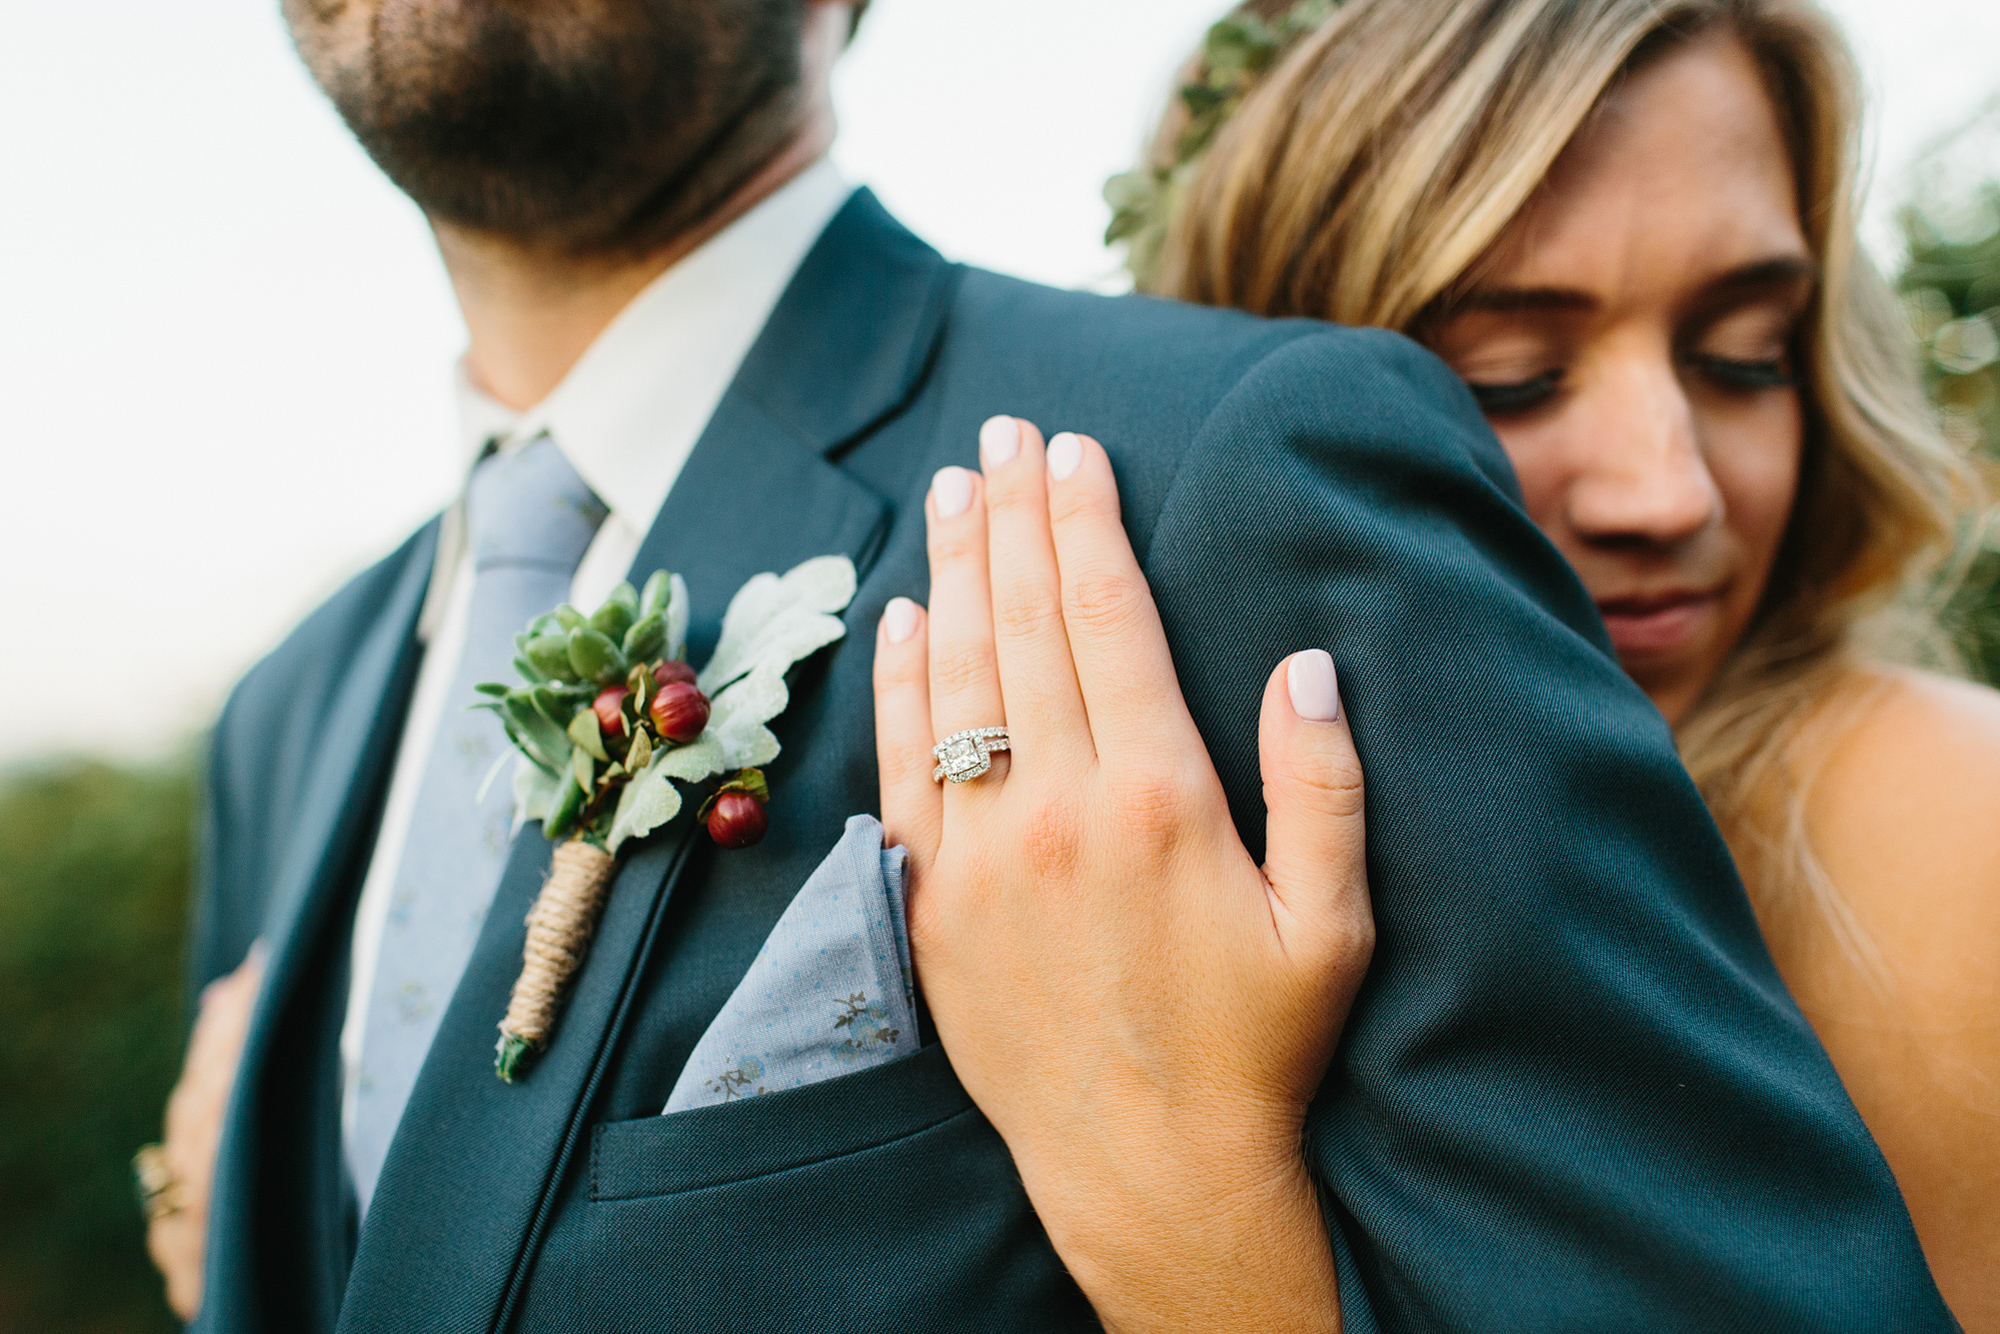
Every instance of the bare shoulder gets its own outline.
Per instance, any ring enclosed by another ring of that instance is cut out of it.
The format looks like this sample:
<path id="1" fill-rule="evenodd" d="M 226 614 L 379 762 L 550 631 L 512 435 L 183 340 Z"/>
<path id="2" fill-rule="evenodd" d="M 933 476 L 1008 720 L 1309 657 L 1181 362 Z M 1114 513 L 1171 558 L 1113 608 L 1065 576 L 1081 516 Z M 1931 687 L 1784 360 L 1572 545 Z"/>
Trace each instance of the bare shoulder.
<path id="1" fill-rule="evenodd" d="M 2000 1284 L 1990 1259 L 2000 1248 L 2000 999 L 2000 692 L 1924 672 L 1860 671 L 1824 700 L 1821 763 L 1807 790 L 1808 836 L 1838 903 L 1851 913 L 1851 933 L 1826 929 L 1837 913 L 1802 914 L 1772 943 L 1786 977 L 1894 1172 L 1939 1285 L 1968 1329 L 2000 1329 Z"/>
<path id="2" fill-rule="evenodd" d="M 1989 817 L 2000 817 L 1994 798 L 2000 795 L 2000 691 L 1975 683 L 1913 669 L 1866 668 L 1853 672 L 1825 713 L 1832 727 L 1815 794 L 1840 806 L 1842 814 L 1885 831 L 1888 824 L 1909 827 L 1914 837 L 1957 811 L 1981 810 Z M 1988 818 L 1967 833 L 1985 833 L 2000 846 L 2000 818 Z"/>
<path id="3" fill-rule="evenodd" d="M 1889 949 L 1920 970 L 1942 963 L 1939 953 L 1986 955 L 2000 935 L 2000 690 L 1908 669 L 1867 669 L 1855 672 L 1824 711 L 1830 725 L 1820 766 L 1810 782 L 1807 814 L 1814 847 L 1835 885 Z"/>

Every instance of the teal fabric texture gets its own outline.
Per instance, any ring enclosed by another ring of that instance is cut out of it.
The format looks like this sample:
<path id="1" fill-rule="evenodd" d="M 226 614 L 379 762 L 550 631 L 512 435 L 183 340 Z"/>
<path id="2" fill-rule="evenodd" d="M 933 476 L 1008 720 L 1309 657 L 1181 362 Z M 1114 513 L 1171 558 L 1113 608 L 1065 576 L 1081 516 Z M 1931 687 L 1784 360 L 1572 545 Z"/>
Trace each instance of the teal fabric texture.
<path id="1" fill-rule="evenodd" d="M 627 851 L 555 1044 L 520 1084 L 494 1079 L 491 1048 L 550 852 L 538 829 L 522 830 L 411 1094 L 358 1231 L 339 1175 L 337 1021 L 353 907 L 407 701 L 435 525 L 338 593 L 237 688 L 213 736 L 209 852 L 193 941 L 193 983 L 220 975 L 261 935 L 272 951 L 217 1164 L 201 1332 L 472 1334 L 621 1330 L 1066 1331 L 1098 1326 L 1031 1208 L 1003 1141 L 967 1098 L 935 1040 L 911 1056 L 771 1093 L 660 1115 L 693 1056 L 856 811 L 878 811 L 871 681 L 876 622 L 891 597 L 928 598 L 923 496 L 937 467 L 975 465 L 979 424 L 1000 412 L 1103 441 L 1117 471 L 1123 515 L 1242 838 L 1262 856 L 1257 710 L 1269 671 L 1302 646 L 1332 651 L 1369 785 L 1369 865 L 1378 949 L 1306 1126 L 1348 1331 L 1952 1331 L 1892 1176 L 1772 964 L 1731 863 L 1657 713 L 1618 668 L 1589 597 L 1525 513 L 1509 464 L 1465 389 L 1436 358 L 1396 335 L 1042 288 L 945 262 L 858 191 L 797 274 L 679 476 L 634 566 L 682 573 L 692 594 L 691 658 L 712 647 L 729 597 L 749 576 L 822 554 L 848 554 L 861 576 L 845 639 L 792 674 L 765 840 L 725 853 L 685 815 Z"/>

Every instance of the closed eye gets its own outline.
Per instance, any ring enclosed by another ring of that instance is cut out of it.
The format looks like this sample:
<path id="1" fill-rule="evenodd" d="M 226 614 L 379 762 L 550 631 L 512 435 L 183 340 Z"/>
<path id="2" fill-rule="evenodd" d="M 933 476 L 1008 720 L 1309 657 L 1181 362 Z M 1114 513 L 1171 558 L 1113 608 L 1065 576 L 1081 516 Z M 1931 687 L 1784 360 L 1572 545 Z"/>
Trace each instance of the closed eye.
<path id="1" fill-rule="evenodd" d="M 1554 395 L 1563 377 L 1563 370 L 1555 369 L 1526 380 L 1504 383 L 1467 382 L 1483 413 L 1489 416 L 1502 416 L 1526 411 L 1547 403 Z"/>
<path id="2" fill-rule="evenodd" d="M 1706 355 L 1692 355 L 1686 360 L 1724 388 L 1748 392 L 1791 387 L 1796 382 L 1784 359 L 1744 360 Z"/>

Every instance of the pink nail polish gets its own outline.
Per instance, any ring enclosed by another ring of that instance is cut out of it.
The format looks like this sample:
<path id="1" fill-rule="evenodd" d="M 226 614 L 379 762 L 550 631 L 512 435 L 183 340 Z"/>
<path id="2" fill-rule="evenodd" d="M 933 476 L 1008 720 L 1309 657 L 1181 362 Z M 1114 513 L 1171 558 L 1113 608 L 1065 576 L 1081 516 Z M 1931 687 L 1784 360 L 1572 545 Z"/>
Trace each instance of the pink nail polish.
<path id="1" fill-rule="evenodd" d="M 1341 717 L 1336 670 L 1331 655 L 1324 650 L 1313 649 L 1294 654 L 1287 666 L 1287 685 L 1291 703 L 1296 714 L 1303 719 L 1318 722 L 1335 722 Z"/>
<path id="2" fill-rule="evenodd" d="M 980 434 L 980 453 L 983 466 L 990 470 L 1010 462 L 1018 453 L 1020 441 L 1020 426 L 1017 420 L 1008 416 L 997 416 L 990 419 L 982 426 Z"/>
<path id="3" fill-rule="evenodd" d="M 893 599 L 887 604 L 883 618 L 883 631 L 889 643 L 900 644 L 909 640 L 916 630 L 918 621 L 918 610 L 915 603 L 907 598 L 899 597 Z"/>
<path id="4" fill-rule="evenodd" d="M 1047 464 L 1050 474 L 1058 481 L 1066 480 L 1074 474 L 1082 462 L 1083 450 L 1081 439 L 1073 433 L 1065 432 L 1057 435 L 1049 443 L 1047 453 Z"/>
<path id="5" fill-rule="evenodd" d="M 940 519 L 952 519 L 965 512 L 971 502 L 973 491 L 973 475 L 966 469 L 954 466 L 942 469 L 934 477 L 932 492 Z"/>

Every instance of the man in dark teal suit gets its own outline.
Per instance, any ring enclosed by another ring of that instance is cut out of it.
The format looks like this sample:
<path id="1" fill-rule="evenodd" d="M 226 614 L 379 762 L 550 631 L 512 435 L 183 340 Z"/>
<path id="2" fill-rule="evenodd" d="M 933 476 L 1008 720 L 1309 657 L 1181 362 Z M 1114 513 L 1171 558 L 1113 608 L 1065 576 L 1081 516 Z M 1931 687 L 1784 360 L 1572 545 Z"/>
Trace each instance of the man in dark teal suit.
<path id="1" fill-rule="evenodd" d="M 399 855 L 440 833 L 398 794 L 421 786 L 453 654 L 457 516 L 434 522 L 324 605 L 238 688 L 216 730 L 209 849 L 193 952 L 196 985 L 232 970 L 258 940 L 269 952 L 213 1175 L 202 1330 L 1068 1329 L 1096 1324 L 1032 1214 L 1006 1153 L 935 1048 L 846 1078 L 747 1101 L 658 1116 L 690 1052 L 848 816 L 876 805 L 868 633 L 889 597 L 925 593 L 922 495 L 937 467 L 972 461 L 978 424 L 998 412 L 1097 436 L 1117 463 L 1126 520 L 1174 646 L 1186 695 L 1254 851 L 1261 824 L 1254 717 L 1268 665 L 1302 643 L 1334 647 L 1369 782 L 1376 958 L 1309 1126 L 1348 1329 L 1950 1329 L 1892 1178 L 1772 967 L 1728 859 L 1655 711 L 1619 671 L 1584 591 L 1521 511 L 1513 475 L 1466 392 L 1435 359 L 1396 336 L 1050 291 L 946 263 L 861 192 L 811 205 L 826 139 L 825 74 L 852 17 L 842 0 L 616 0 L 549 7 L 480 0 L 287 0 L 302 52 L 369 150 L 432 217 L 472 332 L 467 374 L 502 415 L 497 450 L 551 438 L 608 513 L 578 568 L 675 569 L 688 579 L 697 661 L 744 579 L 831 552 L 860 570 L 847 640 L 794 677 L 771 834 L 753 850 L 718 857 L 683 816 L 629 855 L 552 1049 L 518 1086 L 492 1077 L 491 1050 L 549 848 L 532 826 L 500 849 L 451 992 L 421 1012 L 425 1047 L 379 1162 L 356 1159 L 354 1020 L 381 991 Z M 713 389 L 694 371 L 746 308 L 757 313 Z M 690 273 L 732 296 L 707 308 Z"/>

